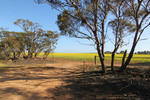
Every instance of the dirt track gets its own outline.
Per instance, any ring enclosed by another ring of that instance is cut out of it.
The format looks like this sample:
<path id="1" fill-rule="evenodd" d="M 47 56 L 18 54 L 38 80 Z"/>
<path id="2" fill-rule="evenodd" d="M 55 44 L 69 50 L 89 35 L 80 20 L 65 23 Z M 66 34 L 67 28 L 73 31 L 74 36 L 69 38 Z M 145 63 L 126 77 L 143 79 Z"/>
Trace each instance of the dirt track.
<path id="1" fill-rule="evenodd" d="M 63 81 L 66 76 L 71 76 L 69 73 L 74 70 L 75 67 L 81 63 L 65 62 L 64 63 L 60 63 L 46 64 L 45 66 L 37 67 L 16 68 L 13 68 L 0 73 L 0 100 L 32 100 L 47 99 L 51 100 L 55 99 L 58 100 L 55 98 L 55 94 L 51 93 L 50 91 L 60 86 L 66 85 L 65 84 Z M 69 95 L 67 95 L 69 96 L 63 96 L 67 98 L 71 97 Z"/>
<path id="2" fill-rule="evenodd" d="M 30 66 L 27 65 L 23 67 L 22 66 L 14 68 L 10 68 L 4 71 L 0 71 L 0 100 L 105 100 L 119 100 L 121 99 L 128 100 L 132 99 L 133 100 L 139 99 L 140 100 L 149 99 L 150 85 L 149 86 L 150 78 L 146 79 L 140 78 L 130 79 L 130 73 L 128 77 L 126 74 L 119 75 L 121 74 L 117 75 L 116 74 L 112 75 L 107 74 L 103 76 L 102 77 L 100 73 L 81 73 L 83 72 L 77 70 L 79 65 L 84 64 L 79 62 L 78 62 L 60 61 L 62 62 L 57 62 L 53 63 L 40 65 Z M 147 84 L 148 85 L 143 85 L 143 84 Z"/>

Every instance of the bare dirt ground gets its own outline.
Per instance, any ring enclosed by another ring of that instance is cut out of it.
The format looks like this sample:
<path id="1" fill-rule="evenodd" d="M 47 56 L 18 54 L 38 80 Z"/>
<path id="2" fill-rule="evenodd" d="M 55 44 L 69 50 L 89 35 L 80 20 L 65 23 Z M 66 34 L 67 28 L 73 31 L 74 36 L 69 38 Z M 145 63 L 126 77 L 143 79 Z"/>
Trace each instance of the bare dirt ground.
<path id="1" fill-rule="evenodd" d="M 45 62 L 41 61 L 36 61 L 35 60 L 33 64 L 30 64 L 32 61 L 28 64 L 25 64 L 28 62 L 24 61 L 23 62 L 15 63 L 9 63 L 8 65 L 8 69 L 2 70 L 0 70 L 0 100 L 138 100 L 146 100 L 150 99 L 150 80 L 149 76 L 150 74 L 147 68 L 146 71 L 142 71 L 138 69 L 128 69 L 126 72 L 122 73 L 109 73 L 109 72 L 104 75 L 100 75 L 102 74 L 98 72 L 84 72 L 84 73 L 81 71 L 79 66 L 84 64 L 82 62 L 62 61 L 49 62 L 49 61 Z"/>

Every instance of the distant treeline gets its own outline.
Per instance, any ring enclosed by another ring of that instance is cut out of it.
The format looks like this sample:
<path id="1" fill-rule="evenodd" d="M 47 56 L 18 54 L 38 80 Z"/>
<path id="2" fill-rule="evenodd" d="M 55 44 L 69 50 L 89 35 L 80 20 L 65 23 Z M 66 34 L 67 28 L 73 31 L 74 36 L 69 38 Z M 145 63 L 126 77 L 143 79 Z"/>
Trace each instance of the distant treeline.
<path id="1" fill-rule="evenodd" d="M 139 52 L 135 52 L 135 54 L 150 54 L 150 51 L 137 51 Z"/>
<path id="2" fill-rule="evenodd" d="M 133 54 L 150 54 L 150 51 L 138 51 Z M 125 51 L 119 51 L 121 52 L 117 52 L 117 54 L 124 54 Z M 111 54 L 113 52 L 109 51 L 106 51 L 105 54 Z"/>

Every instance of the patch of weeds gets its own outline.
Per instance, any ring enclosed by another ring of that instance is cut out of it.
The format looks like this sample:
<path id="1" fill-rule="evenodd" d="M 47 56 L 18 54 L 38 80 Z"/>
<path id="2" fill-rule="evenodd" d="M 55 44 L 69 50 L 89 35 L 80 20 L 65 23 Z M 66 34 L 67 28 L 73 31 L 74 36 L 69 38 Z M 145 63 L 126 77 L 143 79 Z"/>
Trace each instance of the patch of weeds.
<path id="1" fill-rule="evenodd" d="M 84 65 L 80 66 L 80 69 L 79 70 L 83 72 L 89 72 L 100 71 L 99 67 L 98 66 L 90 65 L 85 65 L 83 66 Z"/>
<path id="2" fill-rule="evenodd" d="M 88 71 L 90 72 L 97 71 L 101 70 L 96 66 L 92 66 L 88 68 L 90 69 Z"/>
<path id="3" fill-rule="evenodd" d="M 84 72 L 87 68 L 85 67 L 87 66 L 80 66 L 80 71 Z"/>

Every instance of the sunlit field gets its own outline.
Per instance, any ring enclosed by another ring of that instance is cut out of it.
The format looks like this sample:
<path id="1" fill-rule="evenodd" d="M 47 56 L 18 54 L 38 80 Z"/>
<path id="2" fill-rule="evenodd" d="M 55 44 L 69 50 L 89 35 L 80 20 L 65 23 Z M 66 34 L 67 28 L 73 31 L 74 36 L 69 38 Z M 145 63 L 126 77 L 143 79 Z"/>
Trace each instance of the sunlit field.
<path id="1" fill-rule="evenodd" d="M 48 56 L 50 57 L 59 58 L 63 58 L 75 60 L 81 60 L 84 61 L 82 60 L 89 61 L 94 61 L 94 57 L 99 55 L 95 54 L 97 53 L 52 53 Z M 131 62 L 150 62 L 150 55 L 142 54 L 134 54 L 133 59 L 132 57 Z M 115 61 L 121 61 L 123 56 L 123 54 L 116 54 L 115 59 Z M 105 54 L 105 59 L 106 61 L 110 61 L 111 59 L 111 54 Z M 43 54 L 44 53 L 39 54 L 42 56 Z M 98 56 L 97 59 L 98 61 Z"/>

